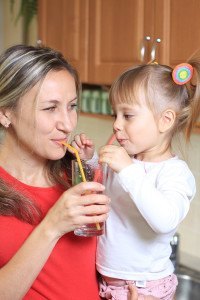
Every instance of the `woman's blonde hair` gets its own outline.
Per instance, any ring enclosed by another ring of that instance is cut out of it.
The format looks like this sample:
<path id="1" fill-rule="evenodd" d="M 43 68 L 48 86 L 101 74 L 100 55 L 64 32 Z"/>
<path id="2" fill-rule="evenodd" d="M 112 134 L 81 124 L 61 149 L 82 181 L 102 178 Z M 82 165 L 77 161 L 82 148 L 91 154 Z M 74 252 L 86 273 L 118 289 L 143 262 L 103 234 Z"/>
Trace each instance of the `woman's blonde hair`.
<path id="1" fill-rule="evenodd" d="M 61 53 L 50 48 L 46 47 L 37 47 L 22 45 L 15 45 L 6 50 L 0 57 L 0 109 L 4 109 L 9 108 L 13 110 L 17 108 L 20 99 L 25 94 L 39 82 L 43 80 L 50 71 L 54 71 L 65 70 L 69 72 L 74 79 L 78 99 L 79 99 L 80 85 L 79 77 L 77 72 L 71 64 L 65 59 Z M 12 215 L 28 223 L 37 223 L 41 217 L 40 211 L 33 202 L 24 195 L 13 189 L 0 178 L 0 215 Z M 70 186 L 70 180 L 67 181 L 63 174 L 70 173 L 70 166 L 69 162 L 70 158 L 68 153 L 63 159 L 56 161 L 49 161 L 47 167 L 47 172 L 48 176 L 53 183 L 59 183 L 65 189 Z M 4 130 L 2 126 L 0 126 L 0 130 Z"/>

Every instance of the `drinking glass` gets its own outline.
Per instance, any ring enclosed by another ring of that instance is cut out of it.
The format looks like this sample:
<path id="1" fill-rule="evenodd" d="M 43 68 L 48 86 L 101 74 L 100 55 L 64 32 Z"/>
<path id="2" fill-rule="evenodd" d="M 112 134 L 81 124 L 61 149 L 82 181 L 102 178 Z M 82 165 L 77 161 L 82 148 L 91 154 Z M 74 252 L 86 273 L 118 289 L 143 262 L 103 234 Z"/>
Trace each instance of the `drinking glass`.
<path id="1" fill-rule="evenodd" d="M 103 222 L 101 223 L 88 224 L 81 226 L 81 227 L 74 230 L 74 234 L 79 236 L 83 236 L 87 237 L 96 236 L 102 235 L 104 232 L 104 224 Z M 95 168 L 93 167 L 85 161 L 81 161 L 86 180 L 87 181 L 96 181 L 102 183 L 102 177 L 101 166 L 99 166 Z M 72 160 L 72 184 L 75 185 L 83 181 L 79 165 L 77 161 L 78 160 Z"/>

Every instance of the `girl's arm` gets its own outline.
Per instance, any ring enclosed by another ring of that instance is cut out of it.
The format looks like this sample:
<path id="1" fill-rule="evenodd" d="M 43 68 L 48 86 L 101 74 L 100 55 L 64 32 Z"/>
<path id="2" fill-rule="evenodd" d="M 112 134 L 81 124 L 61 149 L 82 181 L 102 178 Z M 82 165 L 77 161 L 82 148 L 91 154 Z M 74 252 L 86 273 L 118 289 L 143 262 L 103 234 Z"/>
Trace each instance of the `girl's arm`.
<path id="1" fill-rule="evenodd" d="M 146 172 L 143 164 L 133 164 L 123 170 L 118 174 L 120 183 L 125 191 L 128 193 L 136 205 L 142 215 L 149 225 L 155 232 L 162 233 L 167 233 L 175 229 L 179 223 L 183 220 L 189 210 L 190 202 L 193 198 L 196 190 L 194 177 L 186 165 L 181 160 L 173 163 L 169 164 L 164 167 L 156 174 Z M 154 180 L 152 176 L 155 176 Z"/>
<path id="2" fill-rule="evenodd" d="M 169 161 L 163 165 L 161 169 L 155 175 L 155 167 L 153 173 L 149 172 L 146 172 L 144 163 L 139 164 L 134 162 L 123 147 L 112 145 L 101 147 L 99 154 L 100 155 L 99 160 L 100 163 L 107 163 L 110 168 L 118 175 L 119 182 L 123 188 L 129 195 L 132 199 L 143 217 L 152 229 L 154 231 L 158 233 L 168 233 L 175 229 L 180 222 L 184 219 L 189 209 L 190 202 L 194 196 L 196 190 L 194 178 L 186 164 L 180 160 Z M 155 177 L 153 180 L 152 176 Z"/>
<path id="3" fill-rule="evenodd" d="M 84 224 L 91 223 L 99 223 L 106 220 L 108 211 L 108 197 L 102 194 L 93 194 L 93 193 L 84 195 L 88 190 L 96 193 L 104 190 L 104 188 L 101 184 L 92 182 L 87 182 L 85 183 L 81 183 L 63 193 L 63 194 L 55 204 L 49 211 L 46 216 L 36 228 L 32 232 L 24 243 L 8 263 L 0 269 L 0 299 L 9 300 L 22 299 L 28 291 L 36 278 L 45 264 L 57 242 L 63 235 L 79 227 Z"/>

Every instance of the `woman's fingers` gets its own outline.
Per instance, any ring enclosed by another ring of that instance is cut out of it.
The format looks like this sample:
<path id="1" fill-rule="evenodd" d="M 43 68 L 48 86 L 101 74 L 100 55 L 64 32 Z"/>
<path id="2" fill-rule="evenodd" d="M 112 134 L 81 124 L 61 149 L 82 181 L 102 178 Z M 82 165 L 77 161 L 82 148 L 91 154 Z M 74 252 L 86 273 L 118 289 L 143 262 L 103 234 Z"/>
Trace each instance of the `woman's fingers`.
<path id="1" fill-rule="evenodd" d="M 78 215 L 84 216 L 82 215 L 89 217 L 86 221 L 89 223 L 99 222 L 103 221 L 107 218 L 109 211 L 109 207 L 105 205 L 101 205 L 97 204 L 98 205 L 91 205 L 83 207 L 80 214 Z"/>
<path id="2" fill-rule="evenodd" d="M 48 225 L 50 231 L 54 234 L 59 237 L 68 232 L 72 231 L 76 228 L 81 226 L 85 224 L 98 223 L 104 222 L 108 215 L 109 208 L 109 204 L 110 200 L 107 196 L 103 194 L 98 194 L 104 190 L 104 186 L 99 183 L 93 182 L 83 182 L 78 184 L 64 192 L 60 198 L 52 207 L 49 211 L 45 218 Z"/>
<path id="3" fill-rule="evenodd" d="M 138 294 L 136 286 L 132 285 L 129 285 L 130 296 L 128 300 L 138 300 Z"/>
<path id="4" fill-rule="evenodd" d="M 130 296 L 129 296 L 128 300 L 158 300 L 160 299 L 153 296 L 148 295 L 146 296 L 142 295 L 138 296 L 137 287 L 133 285 L 129 285 Z"/>
<path id="5" fill-rule="evenodd" d="M 105 222 L 108 216 L 109 215 L 105 214 L 100 216 L 93 215 L 95 216 L 77 216 L 77 218 L 74 218 L 74 222 L 73 223 L 74 229 L 86 224 L 97 224 Z"/>
<path id="6" fill-rule="evenodd" d="M 85 195 L 86 193 L 90 194 L 90 192 L 92 193 L 96 193 L 103 192 L 105 190 L 105 186 L 100 183 L 96 182 L 91 182 L 87 181 L 89 182 L 83 182 L 76 185 L 69 190 L 64 193 L 68 193 L 69 192 L 74 194 Z"/>

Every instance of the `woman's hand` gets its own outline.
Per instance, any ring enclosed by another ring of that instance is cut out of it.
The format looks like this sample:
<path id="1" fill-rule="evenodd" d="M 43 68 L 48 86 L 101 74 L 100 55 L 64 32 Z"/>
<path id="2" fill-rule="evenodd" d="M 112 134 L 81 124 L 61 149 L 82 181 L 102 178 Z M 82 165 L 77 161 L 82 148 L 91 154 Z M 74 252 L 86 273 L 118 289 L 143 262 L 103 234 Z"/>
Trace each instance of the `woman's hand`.
<path id="1" fill-rule="evenodd" d="M 113 145 L 106 145 L 101 148 L 99 152 L 99 163 L 104 163 L 108 164 L 110 168 L 114 171 L 118 173 L 123 169 L 133 163 L 132 160 L 124 148 L 119 146 Z"/>
<path id="2" fill-rule="evenodd" d="M 149 295 L 145 296 L 138 296 L 138 294 L 136 286 L 132 285 L 129 285 L 130 297 L 129 296 L 128 300 L 158 300 L 160 299 L 153 296 L 147 296 Z"/>
<path id="3" fill-rule="evenodd" d="M 86 159 L 88 160 L 92 158 L 94 153 L 95 148 L 94 145 L 93 141 L 87 137 L 84 133 L 82 133 L 74 136 L 74 140 L 72 141 L 71 145 L 78 150 L 80 158 L 82 159 Z"/>
<path id="4" fill-rule="evenodd" d="M 128 300 L 138 300 L 138 294 L 136 286 L 132 285 L 129 285 L 130 297 L 128 297 Z"/>
<path id="5" fill-rule="evenodd" d="M 109 204 L 110 200 L 107 196 L 101 193 L 104 189 L 104 186 L 99 183 L 93 182 L 82 182 L 64 192 L 55 205 L 51 208 L 43 221 L 47 224 L 48 228 L 48 232 L 55 235 L 55 238 L 58 239 L 63 235 L 85 224 L 98 223 L 104 222 L 108 216 L 109 208 Z"/>

